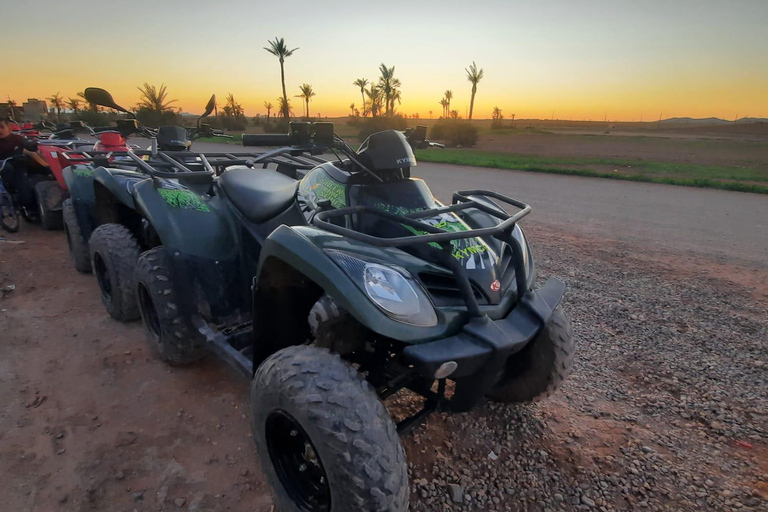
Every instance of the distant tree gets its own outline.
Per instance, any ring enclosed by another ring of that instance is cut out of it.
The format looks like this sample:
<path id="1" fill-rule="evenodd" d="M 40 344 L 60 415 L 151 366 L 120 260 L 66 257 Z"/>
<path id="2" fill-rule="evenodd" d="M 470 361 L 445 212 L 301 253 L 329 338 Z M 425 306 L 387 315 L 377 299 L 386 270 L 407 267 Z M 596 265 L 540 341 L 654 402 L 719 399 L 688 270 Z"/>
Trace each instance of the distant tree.
<path id="1" fill-rule="evenodd" d="M 354 115 L 355 113 L 355 104 L 353 103 L 351 103 L 349 107 L 351 111 L 351 115 Z"/>
<path id="2" fill-rule="evenodd" d="M 503 121 L 504 117 L 502 111 L 499 107 L 494 107 L 492 114 L 492 128 L 498 129 L 503 127 Z"/>
<path id="3" fill-rule="evenodd" d="M 457 110 L 453 110 L 451 111 L 450 112 L 450 118 L 455 120 L 458 119 L 458 112 Z"/>
<path id="4" fill-rule="evenodd" d="M 448 117 L 447 112 L 448 101 L 444 98 L 443 97 L 439 102 L 439 103 L 442 107 L 442 113 L 441 117 L 443 118 L 447 118 Z"/>
<path id="5" fill-rule="evenodd" d="M 168 95 L 167 88 L 163 83 L 158 90 L 154 85 L 144 83 L 142 87 L 136 87 L 140 92 L 140 98 L 136 109 L 161 114 L 168 112 L 173 112 L 173 108 L 170 105 L 178 100 L 167 100 Z"/>
<path id="6" fill-rule="evenodd" d="M 274 108 L 272 103 L 267 101 L 265 101 L 264 103 L 264 107 L 267 109 L 267 124 L 269 123 L 270 115 L 272 109 Z"/>
<path id="7" fill-rule="evenodd" d="M 429 119 L 432 119 L 433 113 L 433 111 L 431 110 L 427 111 L 429 112 Z"/>
<path id="8" fill-rule="evenodd" d="M 396 99 L 400 102 L 400 97 L 398 89 L 401 85 L 400 80 L 394 77 L 395 67 L 393 66 L 388 68 L 385 64 L 382 63 L 379 68 L 381 75 L 378 82 L 378 88 L 380 89 L 383 96 L 385 113 L 386 116 L 392 116 L 394 112 L 394 102 Z"/>
<path id="9" fill-rule="evenodd" d="M 444 94 L 444 95 L 446 102 L 446 112 L 450 112 L 451 111 L 450 107 L 451 101 L 453 97 L 453 94 L 451 90 L 446 90 Z"/>
<path id="10" fill-rule="evenodd" d="M 312 97 L 313 97 L 317 94 L 313 90 L 311 85 L 303 83 L 300 87 L 301 94 L 297 95 L 297 97 L 302 98 L 306 106 L 306 110 L 305 117 L 309 118 L 309 103 Z"/>
<path id="11" fill-rule="evenodd" d="M 371 84 L 370 88 L 365 91 L 366 95 L 369 99 L 369 110 L 373 118 L 380 114 L 382 106 L 382 91 L 377 85 Z"/>
<path id="12" fill-rule="evenodd" d="M 353 85 L 359 88 L 363 102 L 363 114 L 362 112 L 363 118 L 367 116 L 366 102 L 365 97 L 366 87 L 369 83 L 367 79 L 363 78 L 357 78 L 353 83 Z"/>
<path id="13" fill-rule="evenodd" d="M 274 41 L 268 41 L 270 47 L 264 47 L 264 49 L 279 59 L 281 74 L 281 79 L 283 98 L 280 110 L 285 120 L 290 119 L 290 103 L 287 96 L 285 83 L 284 64 L 285 59 L 293 55 L 294 52 L 299 49 L 299 47 L 289 50 L 283 38 L 278 38 L 276 37 Z"/>
<path id="14" fill-rule="evenodd" d="M 289 100 L 281 97 L 277 98 L 278 102 L 278 110 L 283 113 L 287 113 L 289 115 L 284 119 L 289 120 L 291 115 L 293 115 L 292 108 Z"/>
<path id="15" fill-rule="evenodd" d="M 81 102 L 81 100 L 77 98 L 72 98 L 70 97 L 66 103 L 68 108 L 72 110 L 75 115 L 79 113 Z"/>
<path id="16" fill-rule="evenodd" d="M 61 97 L 59 91 L 47 99 L 51 103 L 51 108 L 52 112 L 55 108 L 57 121 L 60 122 L 61 120 L 61 111 L 64 106 L 64 99 Z"/>
<path id="17" fill-rule="evenodd" d="M 474 101 L 478 83 L 483 77 L 483 69 L 478 70 L 476 65 L 474 60 L 472 64 L 468 69 L 465 69 L 467 76 L 468 81 L 472 82 L 471 97 L 470 107 L 468 120 L 472 120 Z"/>
<path id="18" fill-rule="evenodd" d="M 224 127 L 229 130 L 233 130 L 244 129 L 247 123 L 242 106 L 236 101 L 232 93 L 229 93 L 226 98 L 224 107 L 222 109 Z"/>

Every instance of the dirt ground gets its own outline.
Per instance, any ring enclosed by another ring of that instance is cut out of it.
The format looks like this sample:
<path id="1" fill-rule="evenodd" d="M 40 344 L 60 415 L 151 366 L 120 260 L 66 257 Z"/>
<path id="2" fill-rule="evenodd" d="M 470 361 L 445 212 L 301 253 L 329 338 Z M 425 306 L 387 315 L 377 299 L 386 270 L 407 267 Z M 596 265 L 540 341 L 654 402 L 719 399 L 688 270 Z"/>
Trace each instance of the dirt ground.
<path id="1" fill-rule="evenodd" d="M 248 424 L 248 383 L 212 358 L 189 369 L 171 369 L 150 355 L 139 321 L 124 325 L 109 318 L 103 309 L 94 277 L 76 273 L 69 263 L 64 235 L 24 225 L 21 232 L 0 243 L 0 308 L 0 472 L 0 509 L 12 511 L 143 511 L 148 510 L 272 511 L 270 492 L 257 465 Z M 591 377 L 577 370 L 573 386 L 560 395 L 533 408 L 513 409 L 516 420 L 533 425 L 523 432 L 526 449 L 546 450 L 563 473 L 577 475 L 620 457 L 626 443 L 651 444 L 665 431 L 686 430 L 686 426 L 658 417 L 642 419 L 627 427 L 614 418 L 636 412 L 621 401 L 591 398 L 584 392 Z M 573 258 L 615 265 L 634 275 L 661 275 L 671 280 L 716 279 L 765 308 L 768 298 L 764 279 L 755 279 L 751 271 L 690 256 L 681 259 L 636 251 L 625 245 L 619 250 L 607 250 L 604 241 L 573 236 L 541 225 L 532 241 L 541 245 L 540 264 L 545 272 L 558 274 L 556 253 L 568 253 Z M 486 404 L 478 412 L 452 417 L 437 415 L 404 440 L 415 475 L 438 474 L 441 467 L 460 466 L 473 453 L 484 459 L 486 444 L 468 435 L 466 451 L 454 446 L 478 424 L 492 423 L 499 406 Z M 756 500 L 768 498 L 768 447 L 763 438 L 741 440 L 721 436 L 723 455 L 728 461 L 747 461 L 737 471 L 726 465 L 707 467 L 715 479 L 736 480 L 751 488 Z M 649 384 L 628 363 L 613 371 L 627 371 L 622 381 L 632 392 L 644 393 Z M 619 494 L 605 509 L 631 509 L 636 502 Z M 676 497 L 674 488 L 668 500 L 674 509 L 702 509 Z M 523 505 L 508 505 L 504 510 L 543 510 L 543 504 L 523 501 Z M 580 333 L 591 320 L 574 312 L 575 331 Z M 509 438 L 519 440 L 520 426 L 498 424 L 495 429 L 509 429 Z M 412 508 L 426 508 L 424 495 L 414 488 Z M 694 456 L 701 447 L 693 442 L 678 456 Z M 577 269 L 564 277 L 574 282 L 581 277 Z M 604 326 L 615 335 L 617 327 Z M 717 443 L 717 435 L 705 443 Z"/>

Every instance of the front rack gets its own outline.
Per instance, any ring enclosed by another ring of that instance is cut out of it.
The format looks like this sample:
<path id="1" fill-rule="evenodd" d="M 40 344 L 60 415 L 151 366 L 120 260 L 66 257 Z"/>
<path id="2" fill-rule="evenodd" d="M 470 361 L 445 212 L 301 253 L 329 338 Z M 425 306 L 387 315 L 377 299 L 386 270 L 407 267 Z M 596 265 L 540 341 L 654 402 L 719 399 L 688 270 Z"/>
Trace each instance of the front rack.
<path id="1" fill-rule="evenodd" d="M 445 264 L 454 273 L 462 297 L 471 317 L 484 316 L 481 312 L 464 267 L 453 257 L 451 241 L 461 239 L 492 236 L 508 244 L 512 249 L 512 256 L 515 272 L 518 300 L 527 292 L 527 284 L 524 254 L 524 249 L 512 234 L 516 223 L 531 212 L 531 206 L 507 196 L 495 192 L 483 190 L 467 190 L 454 193 L 451 205 L 416 212 L 405 215 L 394 214 L 377 208 L 366 206 L 356 206 L 323 210 L 317 213 L 312 219 L 313 225 L 324 230 L 361 242 L 380 247 L 400 247 L 412 245 L 436 243 L 441 247 Z M 330 219 L 367 214 L 377 216 L 403 224 L 427 234 L 386 238 L 371 235 L 329 222 Z M 450 232 L 419 221 L 418 219 L 431 218 L 441 214 L 459 212 L 474 208 L 502 220 L 499 224 L 492 227 L 472 229 L 460 232 Z M 473 196 L 495 199 L 520 209 L 514 215 L 510 215 L 502 209 L 472 199 Z"/>

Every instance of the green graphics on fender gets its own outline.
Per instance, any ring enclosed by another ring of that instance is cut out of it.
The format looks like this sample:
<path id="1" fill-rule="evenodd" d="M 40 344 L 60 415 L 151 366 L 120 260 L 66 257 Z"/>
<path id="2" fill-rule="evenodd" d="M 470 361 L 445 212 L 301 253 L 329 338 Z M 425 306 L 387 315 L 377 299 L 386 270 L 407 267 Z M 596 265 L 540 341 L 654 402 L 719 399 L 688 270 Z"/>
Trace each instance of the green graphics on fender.
<path id="1" fill-rule="evenodd" d="M 458 260 L 462 261 L 476 254 L 482 255 L 489 250 L 488 246 L 481 240 L 477 238 L 471 238 L 469 239 L 457 239 L 451 241 L 452 247 L 452 254 Z M 421 221 L 434 227 L 449 232 L 459 232 L 468 231 L 469 227 L 460 219 L 454 214 L 443 214 L 429 219 L 421 219 Z M 421 208 L 411 209 L 403 207 L 379 203 L 374 206 L 385 211 L 399 215 L 405 215 L 422 210 Z M 416 235 L 424 235 L 429 233 L 403 224 L 401 225 Z M 433 242 L 428 245 L 436 248 L 440 248 L 439 244 Z M 482 266 L 482 256 L 480 256 L 480 263 Z M 473 261 L 471 268 L 474 268 L 474 258 Z"/>
<path id="2" fill-rule="evenodd" d="M 174 208 L 189 209 L 204 212 L 210 212 L 209 207 L 195 194 L 191 191 L 182 189 L 170 189 L 160 188 L 158 191 L 168 204 Z"/>
<path id="3" fill-rule="evenodd" d="M 79 177 L 87 178 L 89 177 L 93 177 L 95 171 L 93 167 L 89 166 L 83 166 L 73 165 L 71 169 L 74 174 Z"/>
<path id="4" fill-rule="evenodd" d="M 346 187 L 342 184 L 334 180 L 323 170 L 316 170 L 305 177 L 301 182 L 299 192 L 300 196 L 304 196 L 311 202 L 314 208 L 318 201 L 324 199 L 330 200 L 331 204 L 335 209 L 347 206 L 346 195 Z"/>

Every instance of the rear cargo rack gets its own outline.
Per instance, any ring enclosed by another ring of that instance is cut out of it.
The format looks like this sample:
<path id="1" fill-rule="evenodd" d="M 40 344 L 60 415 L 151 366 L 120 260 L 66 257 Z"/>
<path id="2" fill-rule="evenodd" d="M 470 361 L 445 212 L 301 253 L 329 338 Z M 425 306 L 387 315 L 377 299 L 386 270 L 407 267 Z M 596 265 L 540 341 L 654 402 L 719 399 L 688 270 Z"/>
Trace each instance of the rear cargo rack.
<path id="1" fill-rule="evenodd" d="M 482 317 L 474 291 L 464 268 L 452 255 L 452 240 L 492 236 L 507 243 L 512 249 L 512 259 L 514 265 L 518 300 L 527 292 L 527 283 L 524 258 L 524 250 L 512 233 L 516 223 L 531 212 L 530 205 L 498 193 L 485 190 L 456 191 L 453 195 L 453 204 L 403 215 L 391 213 L 378 208 L 367 206 L 354 206 L 320 211 L 311 219 L 314 226 L 325 230 L 361 242 L 380 247 L 400 247 L 421 244 L 438 244 L 442 249 L 444 262 L 447 268 L 452 271 L 457 281 L 461 295 L 471 317 Z M 373 215 L 397 222 L 425 233 L 403 237 L 394 237 L 388 238 L 371 235 L 329 222 L 330 219 L 346 218 L 352 215 Z M 492 227 L 472 229 L 460 232 L 451 232 L 426 224 L 418 219 L 431 218 L 441 214 L 459 212 L 474 208 L 502 220 L 499 224 Z M 520 209 L 512 216 L 501 209 L 476 200 L 471 197 L 494 199 Z"/>
<path id="2" fill-rule="evenodd" d="M 67 151 L 62 153 L 65 159 L 73 164 L 86 163 L 94 163 L 105 166 L 125 167 L 129 166 L 154 177 L 183 179 L 185 173 L 193 173 L 197 176 L 211 176 L 215 174 L 214 168 L 242 165 L 265 168 L 269 165 L 285 166 L 298 170 L 308 170 L 327 161 L 316 156 L 305 154 L 302 150 L 294 148 L 280 148 L 275 150 L 259 153 L 226 153 L 222 152 L 208 153 L 185 151 L 160 151 L 154 152 L 147 150 L 107 151 Z M 113 160 L 120 157 L 119 161 Z"/>

